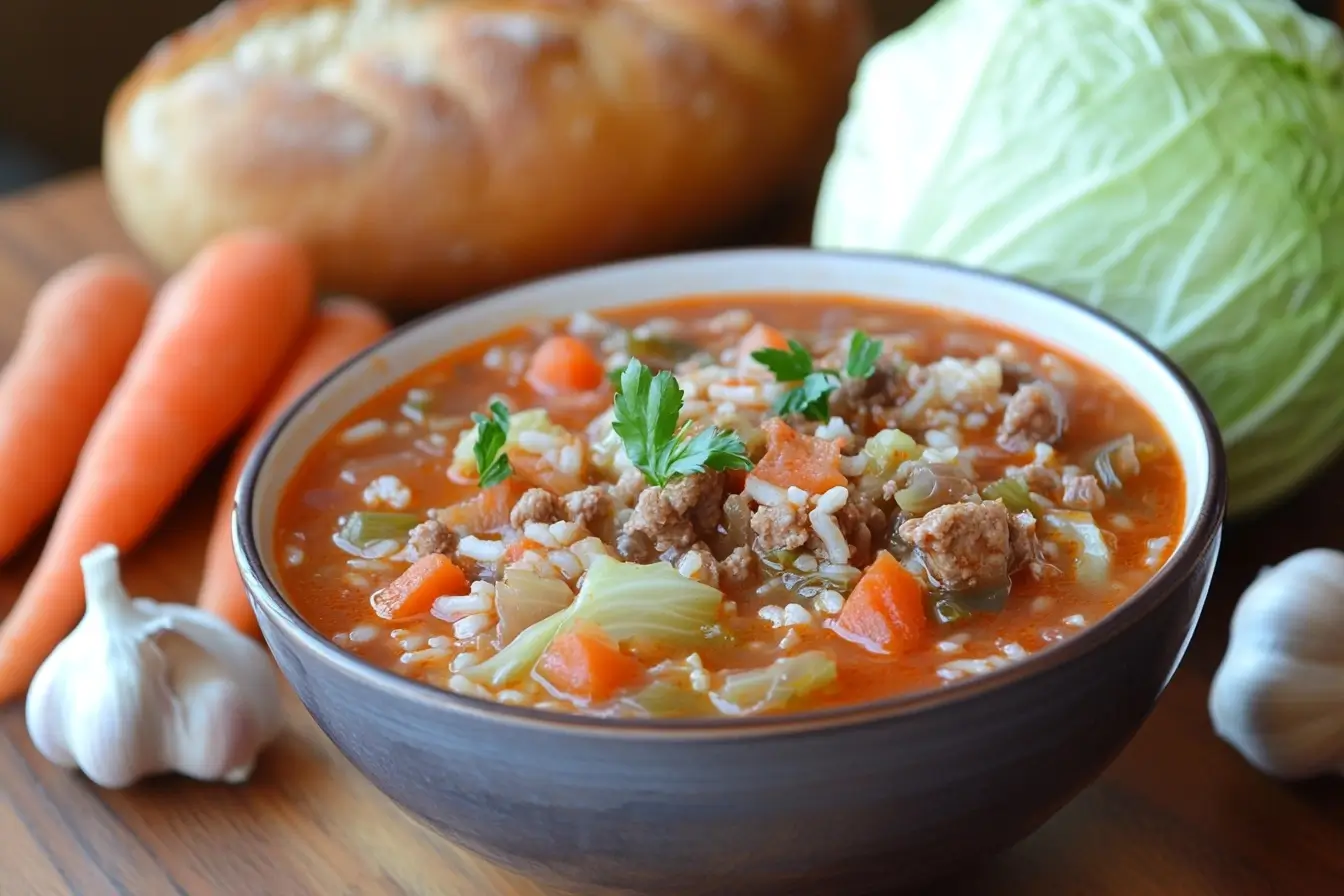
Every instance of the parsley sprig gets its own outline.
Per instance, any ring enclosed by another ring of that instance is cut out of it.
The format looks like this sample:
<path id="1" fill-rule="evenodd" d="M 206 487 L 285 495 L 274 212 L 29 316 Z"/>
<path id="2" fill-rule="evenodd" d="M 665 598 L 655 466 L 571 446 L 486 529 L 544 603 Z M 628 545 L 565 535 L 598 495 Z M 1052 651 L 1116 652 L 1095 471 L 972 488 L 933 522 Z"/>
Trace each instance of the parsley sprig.
<path id="1" fill-rule="evenodd" d="M 507 407 L 501 401 L 494 401 L 489 406 L 492 416 L 472 412 L 471 418 L 475 424 L 477 437 L 473 449 L 478 471 L 478 483 L 481 488 L 487 488 L 502 482 L 512 474 L 512 467 L 504 450 L 507 439 L 510 417 Z"/>
<path id="2" fill-rule="evenodd" d="M 690 422 L 678 427 L 684 396 L 674 376 L 665 370 L 655 375 L 638 359 L 632 359 L 621 373 L 614 400 L 613 429 L 624 445 L 628 457 L 651 485 L 664 486 L 673 479 L 710 469 L 721 471 L 733 469 L 749 470 L 753 466 L 738 434 L 711 426 L 689 436 Z"/>
<path id="3" fill-rule="evenodd" d="M 780 416 L 799 414 L 810 420 L 824 422 L 830 419 L 829 397 L 840 384 L 840 374 L 835 370 L 814 368 L 813 358 L 804 346 L 794 340 L 788 340 L 789 349 L 763 348 L 752 353 L 752 357 L 770 370 L 780 382 L 800 384 L 780 397 L 773 410 Z M 860 331 L 856 331 L 851 339 L 845 369 L 846 375 L 854 379 L 866 379 L 874 374 L 883 344 Z"/>

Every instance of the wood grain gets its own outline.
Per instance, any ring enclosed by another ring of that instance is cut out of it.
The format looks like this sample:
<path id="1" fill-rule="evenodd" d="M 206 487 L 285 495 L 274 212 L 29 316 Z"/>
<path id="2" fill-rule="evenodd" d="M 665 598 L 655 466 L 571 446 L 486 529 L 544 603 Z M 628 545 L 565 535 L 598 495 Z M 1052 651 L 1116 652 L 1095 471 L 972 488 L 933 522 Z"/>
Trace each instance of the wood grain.
<path id="1" fill-rule="evenodd" d="M 10 894 L 425 894 L 541 896 L 542 890 L 448 845 L 403 816 L 340 757 L 287 690 L 288 726 L 248 786 L 237 788 L 166 779 L 121 792 L 102 791 L 44 762 L 29 743 L 17 705 L 0 711 L 0 893 Z M 1208 607 L 1187 660 L 1142 731 L 1103 778 L 1021 846 L 935 891 L 940 895 L 994 893 L 1105 896 L 1338 892 L 1344 876 L 1344 782 L 1333 780 L 1283 786 L 1257 774 L 1212 734 L 1205 706 L 1209 681 L 1224 648 L 1228 619 L 1236 596 L 1260 566 L 1312 545 L 1344 546 L 1344 523 L 1336 508 L 1344 487 L 1344 465 L 1339 465 L 1292 502 L 1230 531 Z M 9 352 L 34 289 L 57 268 L 93 251 L 129 248 L 110 213 L 97 175 L 84 175 L 0 203 L 0 358 Z M 127 559 L 126 575 L 132 592 L 179 600 L 194 592 L 219 473 L 212 466 L 149 541 Z M 36 557 L 36 544 L 0 570 L 0 607 L 9 605 Z"/>

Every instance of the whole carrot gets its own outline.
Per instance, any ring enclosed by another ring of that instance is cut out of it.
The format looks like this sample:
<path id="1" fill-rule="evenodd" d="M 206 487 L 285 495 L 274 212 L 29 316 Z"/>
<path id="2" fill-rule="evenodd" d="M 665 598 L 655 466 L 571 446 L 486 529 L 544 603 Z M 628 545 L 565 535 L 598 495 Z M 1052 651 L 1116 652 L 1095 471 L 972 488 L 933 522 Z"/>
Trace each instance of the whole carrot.
<path id="1" fill-rule="evenodd" d="M 232 519 L 235 491 L 247 460 L 263 436 L 290 405 L 342 362 L 381 339 L 391 328 L 389 321 L 377 308 L 355 299 L 333 299 L 322 304 L 291 366 L 285 371 L 268 403 L 239 443 L 224 481 L 207 549 L 198 606 L 219 616 L 241 631 L 255 635 L 259 633 L 234 557 L 232 539 Z"/>
<path id="2" fill-rule="evenodd" d="M 153 285 L 131 261 L 117 256 L 95 256 L 73 265 L 49 280 L 35 296 L 14 352 L 0 375 L 0 469 L 5 471 L 0 484 L 0 562 L 13 552 L 56 507 L 76 465 L 81 449 L 124 368 L 141 333 L 153 298 Z"/>
<path id="3" fill-rule="evenodd" d="M 79 558 L 99 543 L 111 543 L 128 552 L 143 539 L 201 466 L 254 405 L 296 339 L 307 316 L 314 289 L 311 265 L 297 245 L 265 233 L 240 233 L 221 238 L 208 247 L 168 284 L 150 315 L 144 335 L 87 442 L 41 558 L 0 631 L 0 703 L 23 693 L 37 667 L 80 617 L 83 607 Z"/>

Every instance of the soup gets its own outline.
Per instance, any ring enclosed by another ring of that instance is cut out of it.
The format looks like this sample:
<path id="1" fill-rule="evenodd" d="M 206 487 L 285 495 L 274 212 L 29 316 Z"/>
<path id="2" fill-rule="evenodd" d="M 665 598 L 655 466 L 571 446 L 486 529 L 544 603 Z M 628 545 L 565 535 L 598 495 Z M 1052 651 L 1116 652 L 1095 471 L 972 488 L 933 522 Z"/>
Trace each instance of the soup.
<path id="1" fill-rule="evenodd" d="M 559 712 L 638 718 L 742 716 L 853 704 L 947 685 L 1015 663 L 1094 624 L 1146 583 L 1169 556 L 1180 533 L 1185 491 L 1177 451 L 1149 411 L 1119 384 L 1075 356 L 996 325 L 934 309 L 834 295 L 731 296 L 690 298 L 519 327 L 449 353 L 358 408 L 313 447 L 283 494 L 276 533 L 282 588 L 298 611 L 335 644 L 395 673 L 468 696 Z"/>

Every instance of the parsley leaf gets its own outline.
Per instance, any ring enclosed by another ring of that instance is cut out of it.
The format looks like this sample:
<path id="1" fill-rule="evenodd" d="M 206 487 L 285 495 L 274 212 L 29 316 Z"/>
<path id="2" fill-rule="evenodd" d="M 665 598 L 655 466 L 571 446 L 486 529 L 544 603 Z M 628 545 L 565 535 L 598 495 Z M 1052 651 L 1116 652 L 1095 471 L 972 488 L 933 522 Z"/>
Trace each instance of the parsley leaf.
<path id="1" fill-rule="evenodd" d="M 876 369 L 876 363 L 882 349 L 881 341 L 872 339 L 861 331 L 856 331 L 851 338 L 846 365 L 846 372 L 849 377 L 857 379 L 866 379 L 872 376 Z"/>
<path id="2" fill-rule="evenodd" d="M 614 400 L 613 429 L 624 445 L 628 458 L 652 485 L 665 486 L 670 480 L 706 470 L 752 469 L 742 440 L 734 433 L 708 427 L 688 438 L 689 423 L 678 428 L 684 395 L 674 376 L 665 370 L 654 376 L 649 368 L 636 359 L 632 359 L 621 374 Z"/>
<path id="3" fill-rule="evenodd" d="M 830 418 L 829 396 L 840 384 L 840 375 L 832 370 L 814 368 L 813 359 L 803 345 L 790 339 L 788 350 L 765 348 L 752 353 L 752 357 L 770 370 L 780 382 L 800 384 L 777 401 L 773 411 L 780 416 L 799 414 L 810 420 L 825 422 Z M 874 373 L 883 344 L 858 331 L 851 339 L 845 372 L 850 378 L 865 379 Z"/>
<path id="4" fill-rule="evenodd" d="M 478 483 L 481 488 L 486 488 L 499 484 L 509 477 L 513 471 L 507 455 L 504 451 L 508 432 L 510 416 L 507 407 L 495 400 L 490 406 L 493 417 L 477 413 L 470 415 L 476 427 L 476 440 L 473 450 L 478 469 Z"/>
<path id="5" fill-rule="evenodd" d="M 752 353 L 752 357 L 770 370 L 779 382 L 797 382 L 801 384 L 782 396 L 775 404 L 774 411 L 781 416 L 800 414 L 808 419 L 824 422 L 829 419 L 829 395 L 839 384 L 839 376 L 834 371 L 814 369 L 813 360 L 808 351 L 797 341 L 789 340 L 789 351 L 767 347 Z"/>
<path id="6" fill-rule="evenodd" d="M 752 353 L 751 357 L 769 369 L 779 382 L 789 382 L 802 381 L 813 372 L 813 359 L 804 346 L 794 340 L 788 340 L 788 351 L 775 348 L 763 348 Z"/>
<path id="7" fill-rule="evenodd" d="M 821 371 L 807 374 L 802 381 L 801 385 L 782 396 L 775 405 L 775 412 L 781 416 L 800 414 L 807 419 L 822 422 L 829 420 L 829 395 L 840 384 L 837 375 L 829 371 Z"/>

